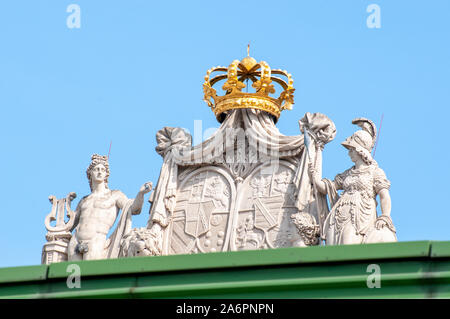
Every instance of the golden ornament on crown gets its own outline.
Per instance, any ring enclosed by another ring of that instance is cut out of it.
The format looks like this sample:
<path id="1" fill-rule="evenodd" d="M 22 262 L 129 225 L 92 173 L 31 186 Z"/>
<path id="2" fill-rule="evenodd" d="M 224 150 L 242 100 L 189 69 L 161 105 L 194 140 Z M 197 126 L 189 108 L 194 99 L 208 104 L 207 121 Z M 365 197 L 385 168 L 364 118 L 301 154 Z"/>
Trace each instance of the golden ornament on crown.
<path id="1" fill-rule="evenodd" d="M 294 103 L 294 92 L 292 75 L 283 70 L 271 70 L 269 66 L 266 62 L 262 61 L 258 63 L 254 58 L 248 56 L 240 61 L 235 59 L 228 67 L 214 67 L 208 70 L 205 76 L 205 81 L 203 85 L 204 97 L 204 101 L 211 107 L 219 122 L 223 121 L 228 110 L 249 108 L 261 110 L 273 115 L 276 122 L 280 116 L 281 111 L 286 109 L 291 110 Z M 227 93 L 223 96 L 218 96 L 212 85 L 224 79 L 227 79 L 222 88 Z M 246 80 L 252 80 L 252 87 L 256 89 L 256 93 L 247 93 L 240 91 L 247 86 L 243 82 Z M 275 90 L 273 82 L 277 83 L 284 89 L 277 99 L 268 95 L 274 94 Z M 226 72 L 226 74 L 221 74 L 212 78 L 210 77 L 212 72 Z M 284 76 L 287 80 L 274 76 L 274 74 Z"/>

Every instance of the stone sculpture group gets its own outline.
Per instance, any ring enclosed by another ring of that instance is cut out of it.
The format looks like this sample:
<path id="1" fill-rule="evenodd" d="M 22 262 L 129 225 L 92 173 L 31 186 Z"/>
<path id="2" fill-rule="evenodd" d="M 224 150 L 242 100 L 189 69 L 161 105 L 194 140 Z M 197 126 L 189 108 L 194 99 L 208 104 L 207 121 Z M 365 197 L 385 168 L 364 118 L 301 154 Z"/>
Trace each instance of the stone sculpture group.
<path id="1" fill-rule="evenodd" d="M 391 204 L 389 193 L 390 182 L 371 154 L 376 138 L 376 128 L 372 121 L 359 117 L 352 122 L 362 128 L 342 143 L 355 165 L 331 180 L 322 177 L 322 152 L 326 144 L 334 139 L 336 132 L 335 124 L 326 115 L 306 113 L 299 123 L 301 134 L 297 136 L 286 136 L 280 133 L 275 125 L 282 111 L 292 107 L 294 90 L 292 76 L 283 70 L 271 70 L 266 62 L 257 62 L 249 56 L 240 61 L 236 60 L 227 68 L 218 67 L 208 70 L 203 87 L 205 101 L 215 114 L 221 126 L 211 137 L 198 145 L 192 146 L 192 137 L 181 128 L 165 127 L 156 134 L 157 145 L 156 151 L 164 158 L 158 182 L 150 198 L 151 205 L 149 222 L 146 227 L 132 229 L 131 216 L 141 212 L 145 194 L 153 189 L 152 183 L 144 183 L 134 199 L 128 199 L 120 190 L 110 190 L 108 186 L 109 166 L 107 157 L 94 154 L 86 173 L 92 193 L 80 200 L 74 212 L 70 206 L 77 194 L 71 193 L 63 200 L 50 196 L 52 210 L 45 220 L 47 243 L 43 246 L 42 263 L 125 257 L 199 253 L 285 247 L 323 245 L 354 244 L 396 241 L 396 231 L 390 216 Z M 222 88 L 227 92 L 219 97 L 212 85 L 221 80 L 226 80 Z M 251 80 L 256 93 L 243 93 L 244 80 Z M 279 84 L 284 90 L 277 99 L 268 95 L 275 93 L 273 82 Z M 119 221 L 112 235 L 107 238 L 118 217 Z M 377 215 L 377 197 L 381 207 L 381 215 Z M 226 72 L 211 79 L 212 72 Z M 271 74 L 283 75 L 286 81 Z"/>

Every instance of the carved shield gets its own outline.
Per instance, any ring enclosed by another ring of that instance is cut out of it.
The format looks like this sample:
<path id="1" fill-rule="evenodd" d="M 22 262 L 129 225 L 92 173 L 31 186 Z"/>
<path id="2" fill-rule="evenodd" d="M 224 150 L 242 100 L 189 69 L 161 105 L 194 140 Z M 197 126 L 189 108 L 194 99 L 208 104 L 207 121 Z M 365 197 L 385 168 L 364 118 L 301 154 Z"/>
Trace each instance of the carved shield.
<path id="1" fill-rule="evenodd" d="M 186 214 L 185 221 L 185 232 L 193 237 L 197 237 L 206 233 L 210 228 L 210 219 L 212 212 L 215 208 L 214 204 L 212 200 L 208 201 L 195 203 L 187 203 L 187 207 L 185 213 Z"/>
<path id="2" fill-rule="evenodd" d="M 284 198 L 280 195 L 276 196 L 258 198 L 254 198 L 255 218 L 255 227 L 262 229 L 266 232 L 273 227 L 278 225 L 279 220 L 278 220 L 284 200 Z"/>
<path id="3" fill-rule="evenodd" d="M 257 169 L 244 180 L 242 187 L 242 193 L 238 194 L 237 205 L 237 216 L 231 240 L 231 250 L 256 249 L 282 247 L 290 247 L 301 238 L 291 220 L 290 216 L 298 212 L 295 202 L 298 191 L 293 181 L 295 174 L 295 165 L 285 160 L 280 160 L 277 166 L 272 169 L 267 169 L 263 166 Z"/>
<path id="4" fill-rule="evenodd" d="M 290 216 L 298 212 L 295 202 L 298 191 L 294 183 L 296 164 L 286 160 L 280 160 L 279 165 L 272 170 L 268 170 L 262 165 L 258 167 L 244 179 L 237 190 L 233 179 L 226 169 L 217 167 L 209 166 L 182 171 L 179 176 L 176 207 L 172 216 L 168 236 L 168 254 L 190 253 L 287 247 L 294 246 L 300 237 Z"/>
<path id="5" fill-rule="evenodd" d="M 229 236 L 231 224 L 232 197 L 236 195 L 235 188 L 232 180 L 223 169 L 215 167 L 203 167 L 190 171 L 182 172 L 179 177 L 179 186 L 177 192 L 177 202 L 172 219 L 169 239 L 169 254 L 223 251 L 228 249 Z"/>

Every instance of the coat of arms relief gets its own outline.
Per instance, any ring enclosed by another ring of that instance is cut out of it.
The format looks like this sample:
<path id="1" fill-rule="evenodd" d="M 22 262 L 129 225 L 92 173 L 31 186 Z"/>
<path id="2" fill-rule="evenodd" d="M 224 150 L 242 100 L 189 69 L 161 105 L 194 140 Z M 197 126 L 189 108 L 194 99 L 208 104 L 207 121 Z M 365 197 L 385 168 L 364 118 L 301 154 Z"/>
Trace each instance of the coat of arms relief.
<path id="1" fill-rule="evenodd" d="M 165 153 L 164 162 L 172 167 L 166 166 L 167 178 L 159 181 L 156 188 L 165 185 L 164 192 L 156 193 L 151 212 L 151 221 L 148 228 L 156 227 L 164 232 L 161 254 L 173 254 L 263 249 L 311 245 L 318 244 L 318 231 L 302 235 L 294 221 L 294 216 L 300 212 L 312 216 L 308 221 L 316 230 L 319 216 L 307 170 L 307 156 L 302 135 L 292 137 L 281 135 L 276 128 L 271 115 L 263 111 L 250 109 L 238 109 L 230 111 L 223 124 L 213 136 L 201 144 L 194 147 L 185 147 L 192 138 L 178 128 L 166 128 L 159 132 L 159 141 L 164 141 L 165 148 L 169 144 L 172 151 Z M 310 126 L 321 121 L 320 130 L 330 130 L 329 136 L 334 137 L 334 124 L 323 114 L 310 114 L 302 120 Z M 184 147 L 165 142 L 174 135 L 179 143 L 183 140 L 179 137 L 186 134 Z M 239 134 L 230 133 L 229 127 L 246 133 L 239 138 Z M 167 200 L 160 200 L 160 211 L 157 206 L 158 196 Z M 305 236 L 314 237 L 310 240 L 304 240 Z"/>
<path id="2" fill-rule="evenodd" d="M 201 169 L 195 170 L 180 181 L 180 185 L 177 191 L 177 201 L 169 231 L 169 254 L 199 252 L 211 252 L 227 250 L 228 246 L 228 242 L 224 236 L 229 233 L 228 227 L 230 216 L 230 211 L 232 207 L 232 196 L 236 196 L 236 191 L 231 179 L 224 174 L 223 170 L 213 167 L 205 167 Z"/>
<path id="3" fill-rule="evenodd" d="M 236 186 L 230 172 L 224 168 L 207 166 L 193 171 L 182 179 L 176 195 L 177 201 L 169 231 L 169 254 L 180 253 L 206 252 L 284 247 L 291 246 L 300 239 L 291 220 L 290 216 L 298 211 L 295 205 L 297 189 L 293 182 L 295 172 L 293 163 L 286 161 L 280 161 L 280 165 L 274 171 L 262 173 L 264 167 L 258 167 L 241 182 Z"/>
<path id="4" fill-rule="evenodd" d="M 156 133 L 157 146 L 156 151 L 164 158 L 159 178 L 151 196 L 150 218 L 146 227 L 131 229 L 131 215 L 140 213 L 144 195 L 154 187 L 151 183 L 144 184 L 133 201 L 119 191 L 109 190 L 107 183 L 109 172 L 107 158 L 96 155 L 87 171 L 92 193 L 81 200 L 75 212 L 70 209 L 70 202 L 76 195 L 71 193 L 70 200 L 53 200 L 54 206 L 50 219 L 58 219 L 57 227 L 52 227 L 46 222 L 49 243 L 44 246 L 43 263 L 73 259 L 92 259 L 160 255 L 203 253 L 318 245 L 324 242 L 335 244 L 386 241 L 396 240 L 394 227 L 390 218 L 390 198 L 387 202 L 389 182 L 370 154 L 376 129 L 372 122 L 363 118 L 353 121 L 362 128 L 342 144 L 352 152 L 351 158 L 356 168 L 338 175 L 334 181 L 321 178 L 322 151 L 326 144 L 334 139 L 336 132 L 335 124 L 324 114 L 307 112 L 299 122 L 301 134 L 294 136 L 283 135 L 277 130 L 276 123 L 282 111 L 291 109 L 294 102 L 293 78 L 286 71 L 271 69 L 265 61 L 258 62 L 249 56 L 240 61 L 235 59 L 228 67 L 218 67 L 208 70 L 203 85 L 204 99 L 222 125 L 213 135 L 199 145 L 192 146 L 192 137 L 182 128 L 165 127 Z M 373 207 L 346 220 L 357 220 L 361 216 L 370 221 L 352 237 L 346 235 L 354 232 L 355 224 L 341 224 L 340 214 L 353 214 L 338 197 L 337 190 L 342 189 L 344 198 L 349 202 L 347 192 L 355 190 L 367 193 L 371 205 L 377 195 L 383 197 L 382 216 L 377 217 Z M 112 236 L 106 238 L 114 223 L 114 218 L 96 229 L 90 216 L 100 217 L 105 213 L 94 207 L 104 207 L 107 203 L 110 215 L 115 212 L 120 221 Z M 219 96 L 213 86 L 223 79 L 225 95 Z M 244 93 L 245 81 L 252 83 L 255 93 Z M 283 89 L 278 98 L 271 97 L 275 92 L 275 83 Z M 69 222 L 64 223 L 64 204 L 67 208 Z M 60 204 L 58 211 L 61 216 L 56 217 L 56 203 Z"/>

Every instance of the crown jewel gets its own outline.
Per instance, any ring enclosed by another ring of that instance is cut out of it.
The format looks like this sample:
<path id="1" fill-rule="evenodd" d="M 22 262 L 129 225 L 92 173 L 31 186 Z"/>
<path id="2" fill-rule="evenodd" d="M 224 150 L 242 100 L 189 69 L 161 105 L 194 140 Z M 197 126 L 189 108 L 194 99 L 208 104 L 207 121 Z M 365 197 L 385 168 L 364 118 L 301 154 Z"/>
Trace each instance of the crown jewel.
<path id="1" fill-rule="evenodd" d="M 281 111 L 286 109 L 291 110 L 294 103 L 294 92 L 292 75 L 283 70 L 276 69 L 272 70 L 266 62 L 262 61 L 258 63 L 254 58 L 248 56 L 240 61 L 235 59 L 228 67 L 214 67 L 208 70 L 203 84 L 204 100 L 212 109 L 215 114 L 218 121 L 222 122 L 226 111 L 234 109 L 248 108 L 261 110 L 272 114 L 276 122 L 280 116 Z M 218 96 L 216 91 L 212 86 L 223 79 L 227 79 L 222 88 L 226 93 L 222 96 Z M 256 93 L 246 93 L 241 90 L 246 87 L 245 80 L 252 80 L 252 87 L 256 89 Z M 278 98 L 274 98 L 268 95 L 276 92 L 273 82 L 278 83 L 283 89 Z M 223 73 L 211 78 L 212 72 L 221 72 Z M 286 80 L 279 77 L 273 76 L 273 74 L 284 76 Z"/>

